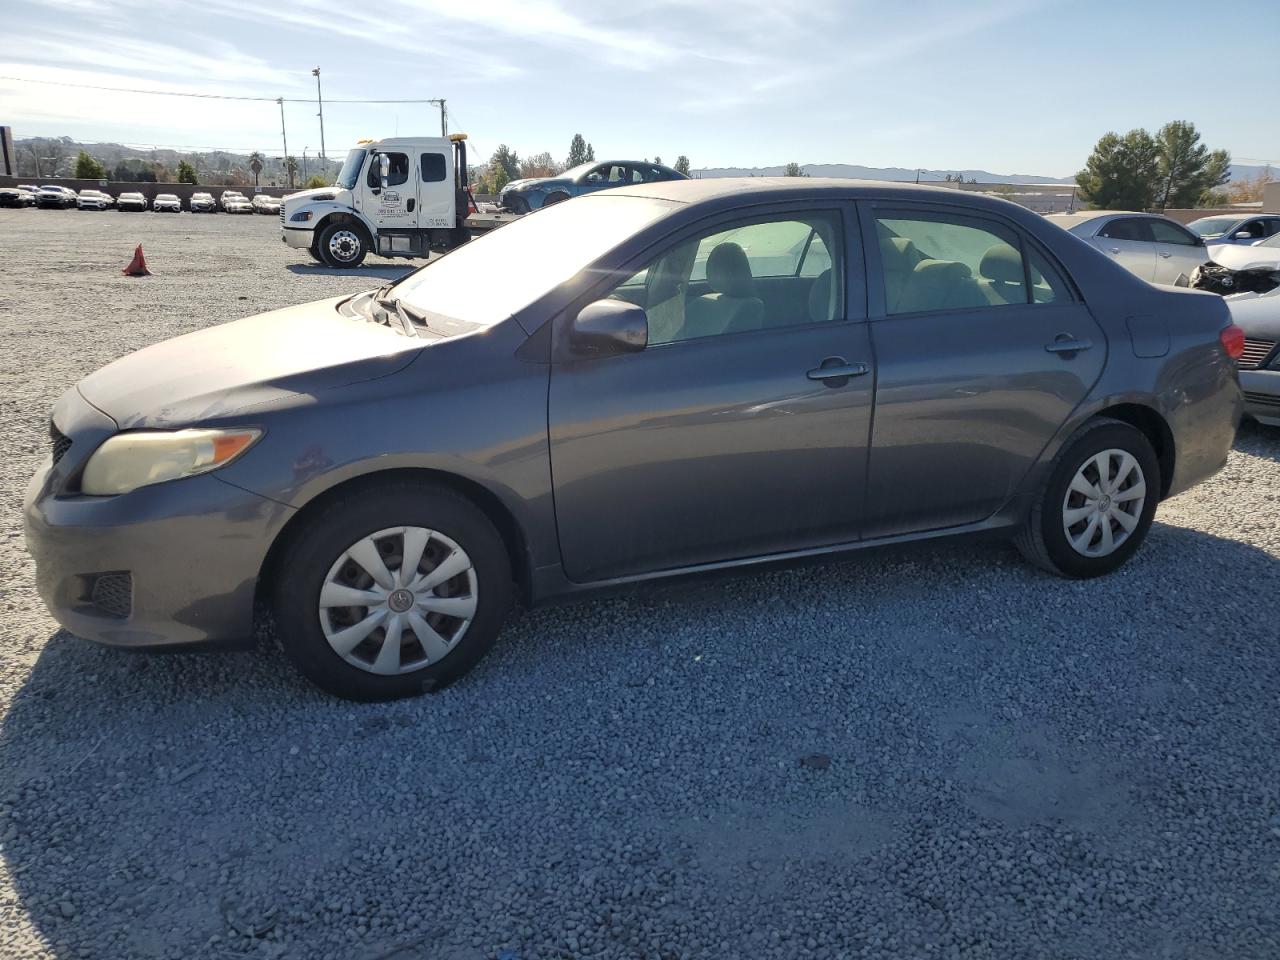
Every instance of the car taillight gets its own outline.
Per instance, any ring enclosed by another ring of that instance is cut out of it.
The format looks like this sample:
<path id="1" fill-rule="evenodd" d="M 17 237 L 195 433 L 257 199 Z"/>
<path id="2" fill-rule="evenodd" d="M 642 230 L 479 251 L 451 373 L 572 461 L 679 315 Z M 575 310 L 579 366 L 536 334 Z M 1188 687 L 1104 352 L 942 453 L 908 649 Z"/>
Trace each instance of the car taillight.
<path id="1" fill-rule="evenodd" d="M 1232 360 L 1237 360 L 1243 355 L 1245 344 L 1245 335 L 1243 330 L 1232 323 L 1220 332 L 1220 340 L 1225 351 Z"/>

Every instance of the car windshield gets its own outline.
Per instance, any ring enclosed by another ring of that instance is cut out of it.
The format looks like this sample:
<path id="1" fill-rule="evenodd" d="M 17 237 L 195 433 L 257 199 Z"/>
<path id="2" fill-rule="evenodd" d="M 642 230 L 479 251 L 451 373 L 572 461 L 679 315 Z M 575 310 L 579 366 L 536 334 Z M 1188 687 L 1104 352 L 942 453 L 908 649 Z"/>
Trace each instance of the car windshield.
<path id="1" fill-rule="evenodd" d="M 1280 232 L 1271 237 L 1254 245 L 1254 246 L 1261 247 L 1280 248 Z"/>
<path id="2" fill-rule="evenodd" d="M 367 152 L 364 148 L 355 148 L 350 151 L 335 181 L 335 185 L 347 189 L 353 189 L 361 171 Z"/>
<path id="3" fill-rule="evenodd" d="M 414 310 L 484 326 L 496 324 L 567 280 L 640 229 L 679 206 L 671 201 L 617 195 L 582 198 L 550 207 L 499 228 L 455 250 L 409 276 L 396 287 L 396 296 Z"/>
<path id="4" fill-rule="evenodd" d="M 1239 218 L 1229 217 L 1209 217 L 1199 219 L 1187 224 L 1188 229 L 1203 238 L 1222 236 L 1235 224 L 1239 222 Z"/>
<path id="5" fill-rule="evenodd" d="M 602 165 L 598 162 L 592 161 L 571 168 L 558 175 L 561 178 L 575 180 L 580 176 Z"/>

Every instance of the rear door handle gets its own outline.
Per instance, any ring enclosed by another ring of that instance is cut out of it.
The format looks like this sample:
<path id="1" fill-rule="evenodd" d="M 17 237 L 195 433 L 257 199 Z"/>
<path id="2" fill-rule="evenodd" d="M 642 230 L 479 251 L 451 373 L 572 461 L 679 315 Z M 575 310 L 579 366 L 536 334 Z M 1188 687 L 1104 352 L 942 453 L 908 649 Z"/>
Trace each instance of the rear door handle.
<path id="1" fill-rule="evenodd" d="M 822 381 L 828 386 L 842 386 L 849 378 L 866 375 L 870 368 L 866 363 L 858 362 L 851 363 L 840 357 L 828 357 L 823 360 L 819 367 L 808 370 L 806 376 L 811 380 Z"/>
<path id="2" fill-rule="evenodd" d="M 1068 334 L 1061 334 L 1051 343 L 1045 346 L 1046 351 L 1056 353 L 1074 353 L 1090 349 L 1093 343 L 1088 340 L 1079 340 Z"/>
<path id="3" fill-rule="evenodd" d="M 1163 258 L 1167 259 L 1171 258 L 1172 254 L 1168 252 L 1163 251 L 1159 251 L 1159 255 Z"/>
<path id="4" fill-rule="evenodd" d="M 1117 255 L 1121 252 L 1119 247 L 1110 247 L 1109 250 L 1112 254 L 1116 254 Z"/>

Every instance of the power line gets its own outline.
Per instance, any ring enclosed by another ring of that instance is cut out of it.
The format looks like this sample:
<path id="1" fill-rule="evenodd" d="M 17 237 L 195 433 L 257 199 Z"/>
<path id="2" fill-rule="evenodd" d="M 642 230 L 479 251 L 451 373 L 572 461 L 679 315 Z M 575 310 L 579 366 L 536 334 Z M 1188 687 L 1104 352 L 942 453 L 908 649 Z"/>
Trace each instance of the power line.
<path id="1" fill-rule="evenodd" d="M 64 81 L 40 80 L 7 76 L 0 76 L 0 81 L 7 81 L 101 91 L 204 99 L 279 103 L 282 100 L 289 103 L 315 103 L 315 98 L 285 98 L 153 90 L 73 83 Z M 328 103 L 353 104 L 440 104 L 440 99 L 421 98 L 419 99 L 329 99 Z"/>

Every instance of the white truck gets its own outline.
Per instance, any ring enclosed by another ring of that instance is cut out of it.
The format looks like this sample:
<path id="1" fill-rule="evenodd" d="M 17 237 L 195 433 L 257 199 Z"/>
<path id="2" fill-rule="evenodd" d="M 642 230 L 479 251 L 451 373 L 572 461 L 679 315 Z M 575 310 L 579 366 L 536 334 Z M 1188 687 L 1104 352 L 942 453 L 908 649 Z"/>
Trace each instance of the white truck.
<path id="1" fill-rule="evenodd" d="M 422 258 L 434 251 L 446 251 L 470 240 L 473 235 L 514 219 L 510 214 L 476 215 L 468 183 L 465 134 L 452 134 L 446 137 L 415 137 L 362 140 L 350 150 L 334 185 L 286 195 L 281 206 L 282 240 L 291 247 L 307 250 L 314 259 L 333 267 L 355 267 L 370 253 L 388 257 Z"/>

